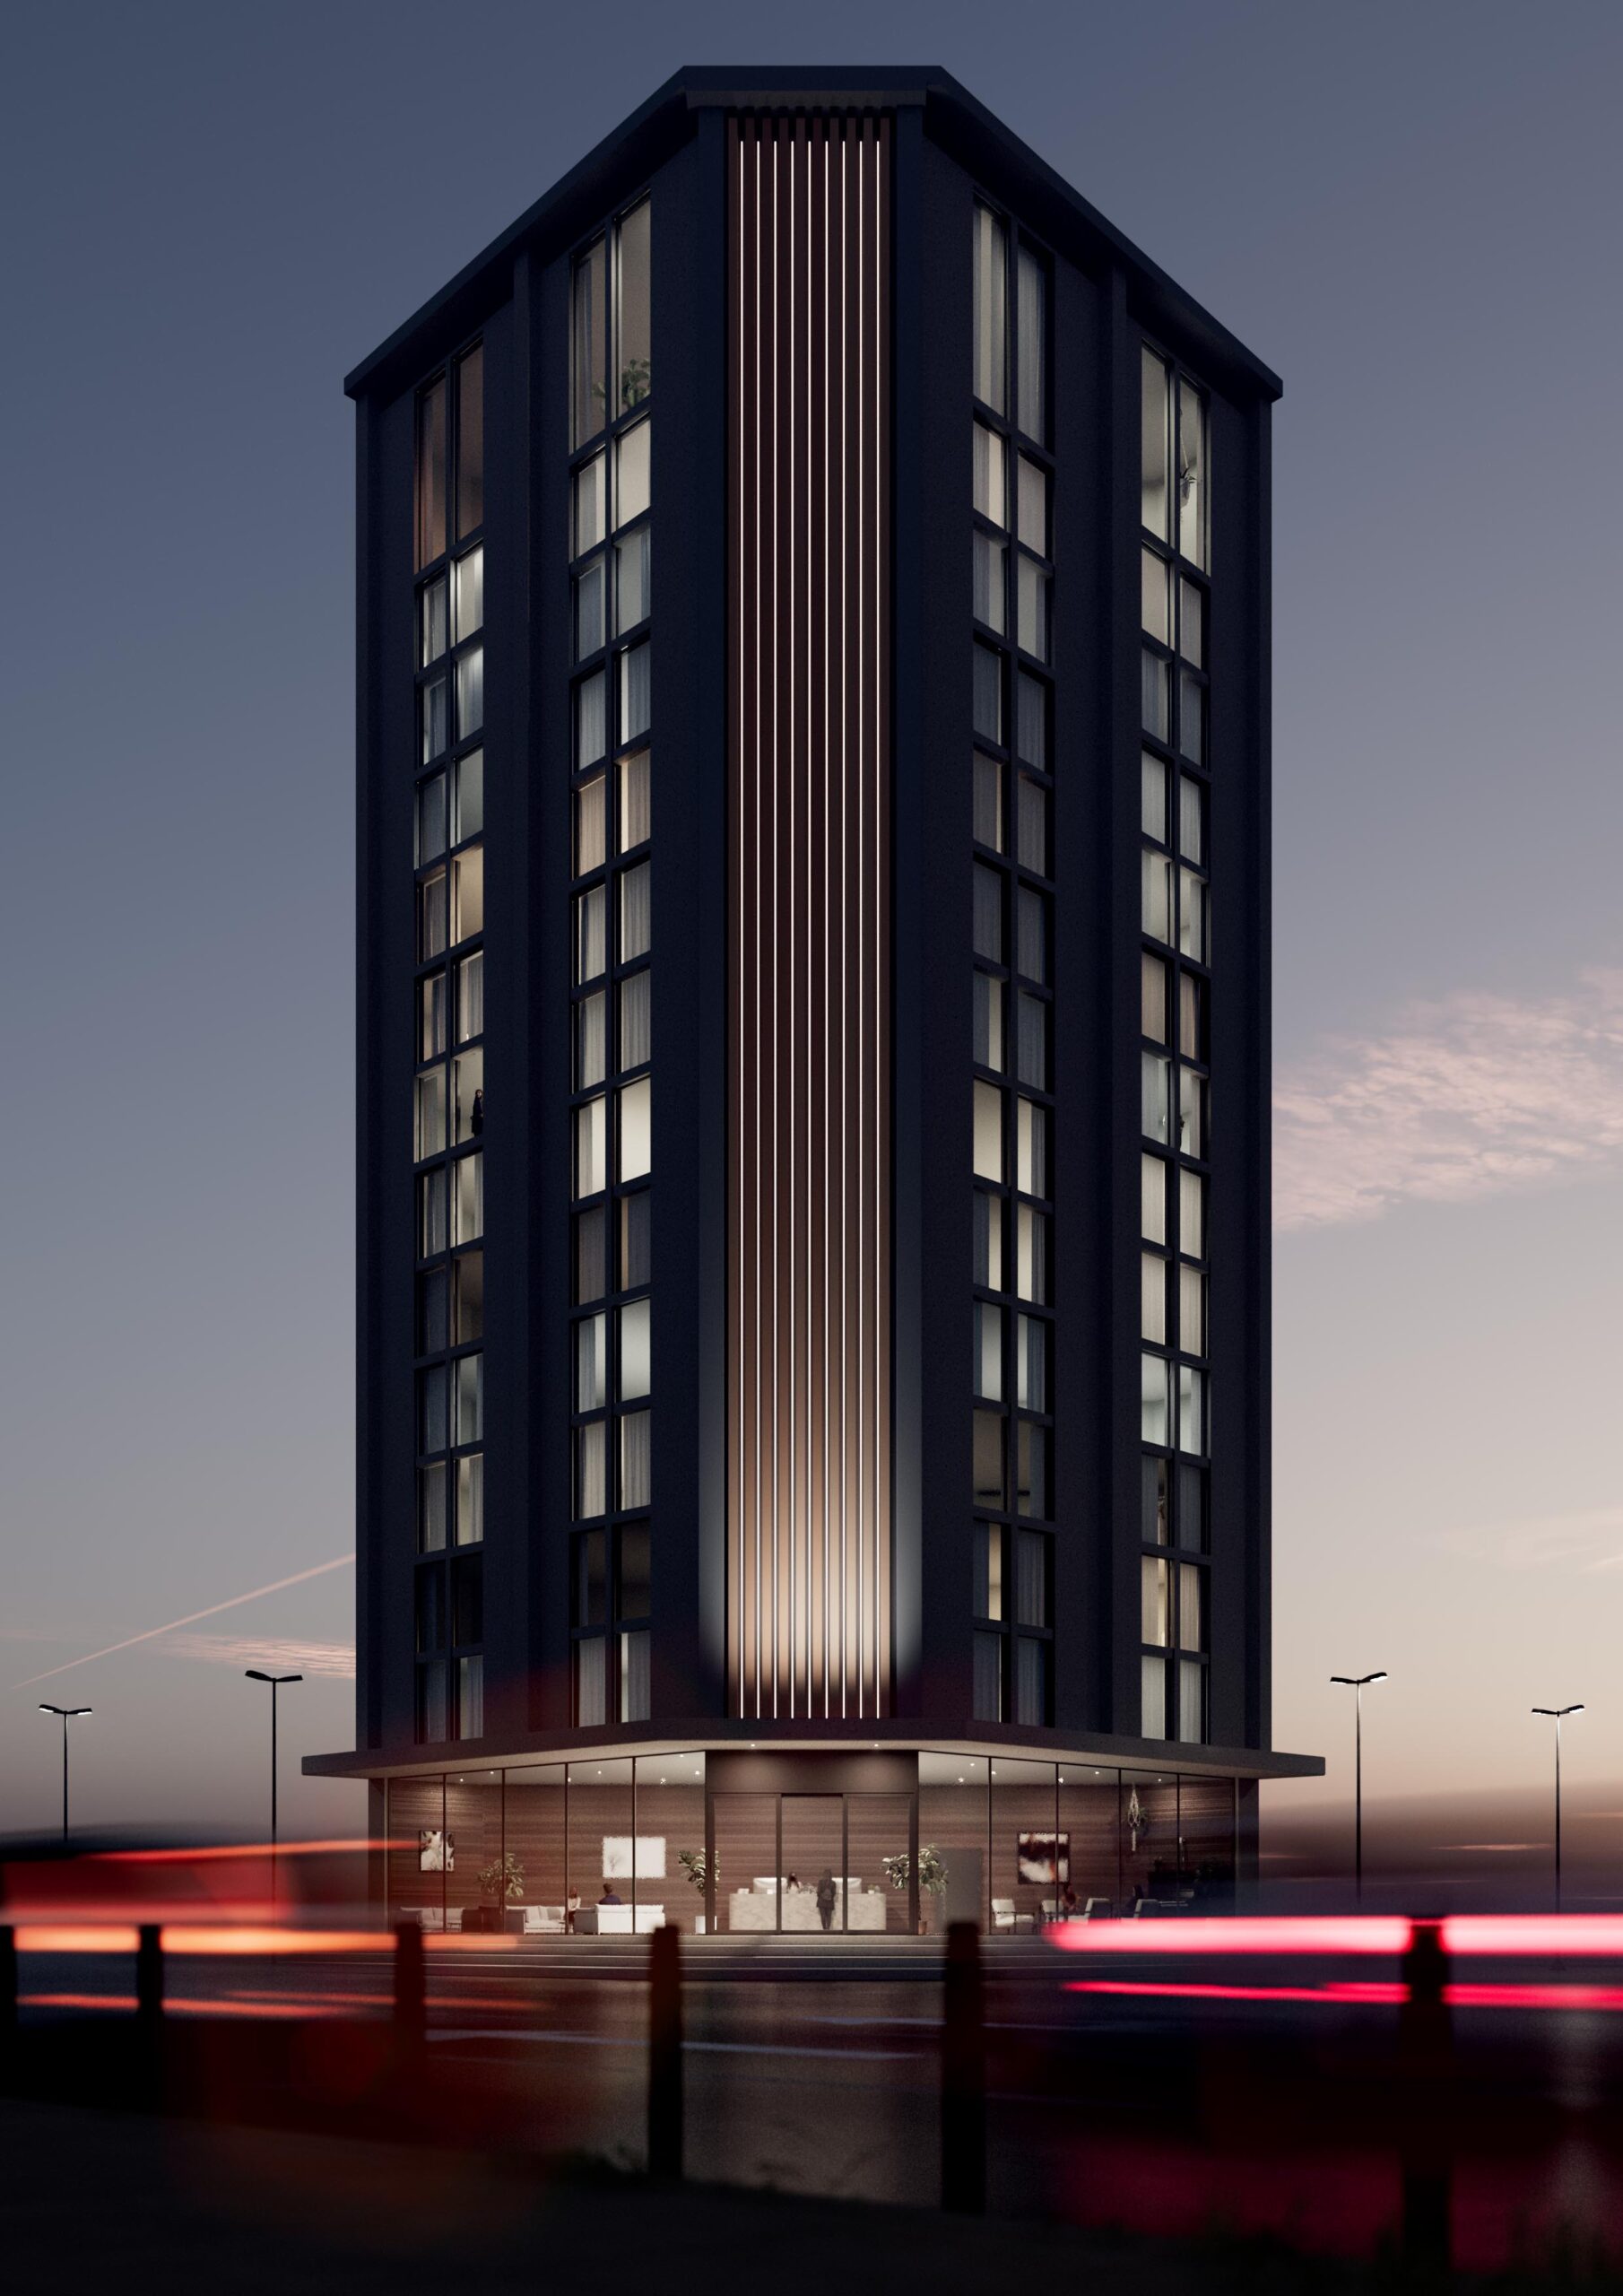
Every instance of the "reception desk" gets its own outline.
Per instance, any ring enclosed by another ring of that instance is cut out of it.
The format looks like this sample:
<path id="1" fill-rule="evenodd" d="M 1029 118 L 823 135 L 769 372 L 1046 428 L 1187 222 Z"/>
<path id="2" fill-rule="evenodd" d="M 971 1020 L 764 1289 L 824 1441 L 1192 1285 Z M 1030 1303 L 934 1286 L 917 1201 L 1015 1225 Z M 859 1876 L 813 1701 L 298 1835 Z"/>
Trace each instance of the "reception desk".
<path id="1" fill-rule="evenodd" d="M 774 1880 L 757 1877 L 751 1889 L 736 1891 L 727 1899 L 727 1927 L 733 1933 L 753 1932 L 822 1933 L 823 1926 L 814 1887 L 802 1884 L 780 1890 Z M 886 1926 L 886 1893 L 881 1887 L 863 1888 L 860 1877 L 852 1876 L 844 1881 L 835 1878 L 836 1901 L 829 1926 L 831 1932 L 883 1932 Z M 841 1900 L 845 1900 L 848 1917 L 842 1925 Z"/>

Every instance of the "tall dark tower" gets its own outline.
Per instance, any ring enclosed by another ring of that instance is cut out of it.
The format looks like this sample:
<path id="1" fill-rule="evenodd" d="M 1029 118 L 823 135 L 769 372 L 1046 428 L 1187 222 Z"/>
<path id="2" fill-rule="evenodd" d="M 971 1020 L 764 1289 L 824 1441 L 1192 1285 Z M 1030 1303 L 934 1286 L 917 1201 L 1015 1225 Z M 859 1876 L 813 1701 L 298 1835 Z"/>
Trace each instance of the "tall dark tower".
<path id="1" fill-rule="evenodd" d="M 1020 1926 L 1060 1897 L 1219 1902 L 1254 1857 L 1257 1780 L 1322 1768 L 1270 1747 L 1270 419 L 1274 376 L 940 71 L 681 72 L 351 375 L 359 454 L 359 1673 L 356 1749 L 306 1767 L 373 1780 L 390 1908 L 443 1921 L 638 1926 L 821 1929 L 815 1881 L 834 1882 L 834 1927 L 912 1929 L 922 1909 Z M 507 1902 L 479 1881 L 505 1855 Z"/>

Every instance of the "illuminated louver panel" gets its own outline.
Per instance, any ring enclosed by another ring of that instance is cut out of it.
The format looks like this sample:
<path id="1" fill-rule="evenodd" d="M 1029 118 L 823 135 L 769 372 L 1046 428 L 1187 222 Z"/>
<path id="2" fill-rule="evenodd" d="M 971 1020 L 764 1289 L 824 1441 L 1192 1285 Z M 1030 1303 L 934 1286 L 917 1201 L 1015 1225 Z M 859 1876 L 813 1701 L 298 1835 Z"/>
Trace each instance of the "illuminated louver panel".
<path id="1" fill-rule="evenodd" d="M 871 1718 L 890 1709 L 891 1614 L 890 1397 L 890 124 L 881 117 L 759 116 L 734 118 L 730 144 L 729 1312 L 728 1645 L 731 1710 L 749 1718 Z"/>

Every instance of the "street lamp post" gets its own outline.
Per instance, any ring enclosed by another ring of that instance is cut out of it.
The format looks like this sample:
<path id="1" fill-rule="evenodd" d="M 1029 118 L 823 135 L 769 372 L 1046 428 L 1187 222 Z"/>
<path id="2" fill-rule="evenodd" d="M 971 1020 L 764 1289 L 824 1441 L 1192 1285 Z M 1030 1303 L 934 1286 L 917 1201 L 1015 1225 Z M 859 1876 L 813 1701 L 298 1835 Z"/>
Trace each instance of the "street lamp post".
<path id="1" fill-rule="evenodd" d="M 39 1710 L 60 1717 L 62 1723 L 62 1839 L 65 1848 L 69 1840 L 69 1764 L 68 1724 L 72 1718 L 90 1716 L 93 1709 L 87 1706 L 68 1709 L 48 1702 L 39 1702 Z"/>
<path id="2" fill-rule="evenodd" d="M 1578 1702 L 1558 1709 L 1535 1708 L 1531 1710 L 1533 1715 L 1553 1718 L 1555 1725 L 1555 1871 L 1557 1911 L 1560 1912 L 1562 1893 L 1561 1833 L 1561 1724 L 1566 1717 L 1584 1710 L 1583 1703 Z"/>
<path id="3" fill-rule="evenodd" d="M 1361 1903 L 1362 1880 L 1361 1784 L 1361 1709 L 1362 1691 L 1365 1686 L 1388 1679 L 1386 1670 L 1377 1670 L 1360 1677 L 1332 1676 L 1332 1683 L 1353 1687 L 1355 1691 L 1355 1885 L 1358 1900 Z"/>
<path id="4" fill-rule="evenodd" d="M 276 1909 L 277 1885 L 278 1797 L 277 1716 L 277 1694 L 282 1686 L 303 1681 L 301 1674 L 273 1675 L 258 1669 L 247 1669 L 245 1678 L 269 1684 L 272 1692 L 271 1710 L 271 1900 L 273 1918 Z"/>

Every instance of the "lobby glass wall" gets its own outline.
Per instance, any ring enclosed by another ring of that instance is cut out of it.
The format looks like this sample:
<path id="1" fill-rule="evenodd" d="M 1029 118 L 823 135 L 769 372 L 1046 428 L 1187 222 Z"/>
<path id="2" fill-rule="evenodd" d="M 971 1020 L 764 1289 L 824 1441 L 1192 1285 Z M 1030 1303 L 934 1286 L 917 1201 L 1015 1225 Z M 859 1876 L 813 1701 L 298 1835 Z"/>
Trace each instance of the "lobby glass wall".
<path id="1" fill-rule="evenodd" d="M 1233 1779 L 928 1752 L 919 1754 L 916 1819 L 907 1793 L 716 1793 L 707 1801 L 705 1755 L 690 1752 L 612 1761 L 548 1764 L 391 1780 L 387 1796 L 387 1918 L 429 1927 L 533 1935 L 639 1935 L 667 1922 L 692 1934 L 705 1926 L 707 1854 L 713 1857 L 716 1933 L 908 1934 L 912 1920 L 909 1857 L 918 1843 L 920 1926 L 938 1934 L 950 1919 L 972 1919 L 993 1933 L 1023 1932 L 1071 1914 L 1127 1915 L 1147 1901 L 1157 1912 L 1223 1911 L 1232 1905 L 1237 1858 L 1237 1794 Z"/>
<path id="2" fill-rule="evenodd" d="M 667 1923 L 692 1932 L 702 1922 L 705 1830 L 704 1755 L 682 1752 L 629 1760 L 526 1766 L 504 1772 L 451 1772 L 443 1777 L 390 1780 L 386 1802 L 388 1920 L 420 1920 L 426 1929 L 500 1930 L 529 1935 L 643 1933 Z"/>

